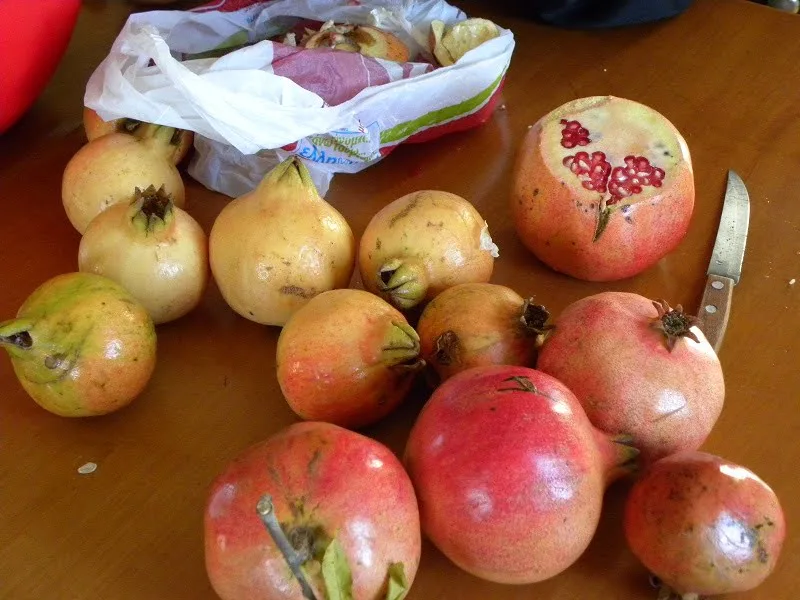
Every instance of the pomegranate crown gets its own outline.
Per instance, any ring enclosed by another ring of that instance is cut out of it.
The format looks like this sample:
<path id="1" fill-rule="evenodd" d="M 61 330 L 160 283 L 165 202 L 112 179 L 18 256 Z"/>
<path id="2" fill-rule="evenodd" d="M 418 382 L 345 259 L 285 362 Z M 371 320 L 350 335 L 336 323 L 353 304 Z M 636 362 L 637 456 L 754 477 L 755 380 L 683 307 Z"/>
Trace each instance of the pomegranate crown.
<path id="1" fill-rule="evenodd" d="M 678 339 L 682 337 L 687 337 L 700 344 L 700 340 L 691 328 L 698 323 L 697 317 L 684 312 L 680 303 L 674 309 L 663 299 L 652 301 L 659 315 L 653 321 L 653 327 L 664 333 L 666 346 L 671 353 Z"/>

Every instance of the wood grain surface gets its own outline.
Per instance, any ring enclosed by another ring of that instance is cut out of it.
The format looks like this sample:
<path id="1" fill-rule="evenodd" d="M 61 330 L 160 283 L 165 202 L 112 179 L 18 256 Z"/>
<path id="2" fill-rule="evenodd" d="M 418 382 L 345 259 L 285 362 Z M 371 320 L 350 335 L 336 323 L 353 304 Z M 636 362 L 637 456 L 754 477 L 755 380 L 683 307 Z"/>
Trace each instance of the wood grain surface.
<path id="1" fill-rule="evenodd" d="M 752 468 L 777 491 L 787 514 L 789 533 L 778 569 L 759 589 L 735 596 L 750 600 L 794 599 L 800 592 L 800 477 L 800 316 L 800 190 L 800 18 L 743 0 L 699 0 L 678 19 L 624 30 L 586 32 L 544 27 L 514 15 L 510 2 L 460 3 L 470 14 L 489 17 L 514 31 L 517 43 L 500 108 L 483 127 L 424 144 L 403 147 L 361 174 L 335 176 L 327 199 L 345 215 L 357 237 L 378 208 L 412 190 L 438 187 L 465 196 L 487 217 L 500 252 L 493 279 L 543 303 L 555 314 L 573 300 L 606 289 L 633 291 L 698 310 L 729 169 L 737 170 L 748 187 L 752 205 L 749 237 L 741 282 L 734 290 L 725 341 L 720 353 L 726 381 L 726 402 L 719 423 L 703 448 Z M 158 328 L 158 365 L 148 389 L 127 409 L 100 419 L 67 420 L 40 409 L 20 388 L 6 356 L 0 356 L 0 597 L 12 600 L 214 600 L 203 563 L 202 513 L 209 482 L 238 452 L 296 420 L 281 396 L 274 374 L 277 328 L 259 326 L 233 314 L 212 284 L 200 306 L 188 316 Z M 642 275 L 614 284 L 591 284 L 556 274 L 537 261 L 516 239 L 507 207 L 511 162 L 525 128 L 551 109 L 572 98 L 608 93 L 645 102 L 667 116 L 685 136 L 693 158 L 697 191 L 696 209 L 687 237 L 676 250 Z M 132 3 L 86 0 L 68 52 L 48 88 L 25 117 L 0 139 L 0 320 L 12 317 L 33 288 L 56 274 L 76 270 L 79 237 L 62 212 L 60 189 L 63 167 L 85 140 L 80 125 L 83 87 L 131 11 L 144 9 Z M 530 599 L 553 600 L 654 600 L 645 571 L 623 544 L 620 514 L 627 483 L 610 489 L 596 538 L 580 560 L 560 576 L 536 585 L 515 587 L 491 584 L 463 573 L 427 543 L 410 600 Z M 396 413 L 365 431 L 399 453 L 425 397 L 421 385 Z M 188 209 L 207 231 L 228 199 L 187 179 Z M 76 472 L 88 460 L 99 466 L 90 476 Z"/>

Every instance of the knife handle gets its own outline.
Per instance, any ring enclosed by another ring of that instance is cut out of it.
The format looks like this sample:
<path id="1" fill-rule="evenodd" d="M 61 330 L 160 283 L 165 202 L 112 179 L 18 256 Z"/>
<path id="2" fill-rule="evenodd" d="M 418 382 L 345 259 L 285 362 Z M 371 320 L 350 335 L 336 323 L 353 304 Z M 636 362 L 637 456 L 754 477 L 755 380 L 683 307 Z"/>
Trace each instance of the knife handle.
<path id="1" fill-rule="evenodd" d="M 713 348 L 718 353 L 722 343 L 729 318 L 734 284 L 733 279 L 723 276 L 709 275 L 703 294 L 698 315 L 700 328 Z"/>

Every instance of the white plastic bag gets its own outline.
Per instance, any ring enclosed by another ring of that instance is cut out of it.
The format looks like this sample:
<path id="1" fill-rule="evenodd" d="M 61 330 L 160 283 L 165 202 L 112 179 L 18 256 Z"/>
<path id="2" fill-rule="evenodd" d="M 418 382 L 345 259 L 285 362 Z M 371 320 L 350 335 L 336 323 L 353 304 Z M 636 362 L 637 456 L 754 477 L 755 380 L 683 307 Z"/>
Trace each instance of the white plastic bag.
<path id="1" fill-rule="evenodd" d="M 276 0 L 256 3 L 231 12 L 206 9 L 187 11 L 153 11 L 131 15 L 110 50 L 87 84 L 83 103 L 105 120 L 124 117 L 195 131 L 195 154 L 189 167 L 190 175 L 209 188 L 234 197 L 254 187 L 269 168 L 292 153 L 305 158 L 321 194 L 325 194 L 334 173 L 357 172 L 377 162 L 395 146 L 415 136 L 431 138 L 484 109 L 502 84 L 515 45 L 512 32 L 500 27 L 501 35 L 464 54 L 454 66 L 436 67 L 428 46 L 431 20 L 440 19 L 449 25 L 466 18 L 465 13 L 441 0 Z M 346 52 L 316 52 L 266 40 L 283 32 L 296 18 L 373 25 L 396 34 L 411 48 L 413 62 L 397 63 Z M 250 44 L 218 58 L 194 58 L 190 55 L 244 43 Z"/>

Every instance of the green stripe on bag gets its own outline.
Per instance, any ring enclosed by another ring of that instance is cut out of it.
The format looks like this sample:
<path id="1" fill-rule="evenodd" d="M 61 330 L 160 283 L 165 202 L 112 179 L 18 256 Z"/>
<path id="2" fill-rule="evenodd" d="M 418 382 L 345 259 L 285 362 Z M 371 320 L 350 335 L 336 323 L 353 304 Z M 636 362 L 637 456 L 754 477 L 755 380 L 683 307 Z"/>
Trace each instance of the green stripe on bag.
<path id="1" fill-rule="evenodd" d="M 474 111 L 490 97 L 501 81 L 504 74 L 503 72 L 491 85 L 476 95 L 458 104 L 427 113 L 413 120 L 399 124 L 381 133 L 380 141 L 382 145 L 404 139 L 424 127 L 435 125 L 455 117 Z"/>

